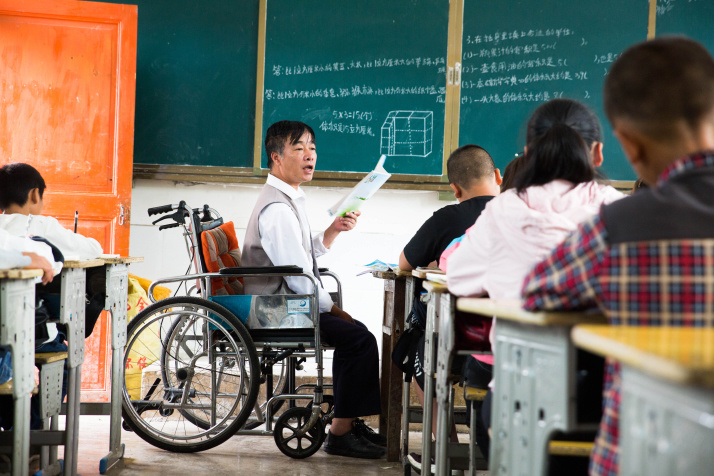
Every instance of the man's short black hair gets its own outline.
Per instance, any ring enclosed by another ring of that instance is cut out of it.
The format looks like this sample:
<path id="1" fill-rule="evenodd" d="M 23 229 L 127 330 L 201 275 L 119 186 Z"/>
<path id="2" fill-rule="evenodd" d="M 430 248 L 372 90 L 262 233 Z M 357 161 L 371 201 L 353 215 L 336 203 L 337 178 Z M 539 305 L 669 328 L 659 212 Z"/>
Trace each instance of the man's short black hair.
<path id="1" fill-rule="evenodd" d="M 447 161 L 447 172 L 449 183 L 457 185 L 462 188 L 467 189 L 475 182 L 494 175 L 495 173 L 495 165 L 493 159 L 487 151 L 478 145 L 468 144 L 460 147 L 451 153 Z"/>
<path id="2" fill-rule="evenodd" d="M 274 123 L 266 130 L 265 145 L 265 149 L 268 160 L 268 168 L 272 169 L 273 162 L 271 156 L 273 152 L 277 152 L 278 154 L 282 155 L 286 142 L 294 146 L 306 132 L 311 136 L 313 143 L 315 142 L 315 134 L 312 128 L 308 125 L 302 122 L 296 121 L 289 121 L 285 120 Z"/>
<path id="3" fill-rule="evenodd" d="M 37 188 L 39 191 L 40 198 L 42 198 L 46 185 L 44 180 L 39 172 L 35 168 L 28 164 L 22 163 L 10 163 L 0 168 L 0 209 L 5 210 L 12 205 L 23 206 L 27 203 L 28 197 L 31 190 Z"/>
<path id="4" fill-rule="evenodd" d="M 604 101 L 605 111 L 611 123 L 619 119 L 633 122 L 644 133 L 652 137 L 670 137 L 675 123 L 683 123 L 695 130 L 704 120 L 714 120 L 714 59 L 702 45 L 690 39 L 680 36 L 666 36 L 637 44 L 627 49 L 611 67 L 605 80 L 604 91 Z"/>

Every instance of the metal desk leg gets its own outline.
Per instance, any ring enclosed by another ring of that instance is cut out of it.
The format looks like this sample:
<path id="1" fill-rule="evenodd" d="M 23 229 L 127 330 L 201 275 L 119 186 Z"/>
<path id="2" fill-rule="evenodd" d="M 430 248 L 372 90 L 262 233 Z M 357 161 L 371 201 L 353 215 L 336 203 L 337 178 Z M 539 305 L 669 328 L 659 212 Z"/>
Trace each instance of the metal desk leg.
<path id="1" fill-rule="evenodd" d="M 77 471 L 78 441 L 81 392 L 81 367 L 84 359 L 85 349 L 85 300 L 86 270 L 81 268 L 65 268 L 62 272 L 60 322 L 66 325 L 68 333 L 68 360 L 67 415 L 65 427 L 65 446 L 64 461 L 65 474 L 76 475 Z"/>
<path id="2" fill-rule="evenodd" d="M 450 294 L 442 294 L 440 299 L 439 326 L 439 335 L 437 359 L 436 403 L 437 409 L 437 421 L 435 463 L 436 463 L 436 476 L 445 476 L 449 473 L 450 463 L 448 454 L 449 440 L 451 433 L 452 395 L 453 389 L 449 382 L 449 374 L 454 346 L 454 310 L 451 304 L 452 300 Z"/>
<path id="3" fill-rule="evenodd" d="M 101 459 L 99 467 L 100 473 L 104 474 L 118 463 L 123 462 L 124 446 L 121 442 L 121 419 L 122 393 L 124 380 L 123 355 L 127 334 L 127 305 L 128 283 L 128 264 L 106 264 L 107 292 L 105 309 L 111 312 L 112 346 L 112 377 L 111 400 L 110 433 L 110 451 L 107 456 Z"/>
<path id="4" fill-rule="evenodd" d="M 13 375 L 14 428 L 13 435 L 12 476 L 24 476 L 28 473 L 29 463 L 30 417 L 30 393 L 34 385 L 34 281 L 26 279 L 3 280 L 0 285 L 0 342 L 11 347 Z"/>
<path id="5" fill-rule="evenodd" d="M 408 381 L 404 380 L 402 390 L 402 405 L 401 442 L 400 459 L 404 465 L 408 464 L 407 458 L 409 454 L 408 446 L 409 434 L 409 429 L 410 385 L 411 379 Z M 416 278 L 409 275 L 406 279 L 405 304 L 404 314 L 406 319 L 412 308 L 416 284 Z"/>
<path id="6" fill-rule="evenodd" d="M 437 307 L 440 300 L 440 294 L 428 294 L 427 311 L 427 319 L 425 333 L 425 338 L 424 361 L 423 365 L 424 371 L 424 402 L 422 448 L 422 470 L 421 474 L 427 476 L 431 476 L 432 436 L 432 419 L 433 411 L 432 404 L 434 396 L 434 386 L 433 377 L 435 368 L 434 349 L 437 313 Z"/>

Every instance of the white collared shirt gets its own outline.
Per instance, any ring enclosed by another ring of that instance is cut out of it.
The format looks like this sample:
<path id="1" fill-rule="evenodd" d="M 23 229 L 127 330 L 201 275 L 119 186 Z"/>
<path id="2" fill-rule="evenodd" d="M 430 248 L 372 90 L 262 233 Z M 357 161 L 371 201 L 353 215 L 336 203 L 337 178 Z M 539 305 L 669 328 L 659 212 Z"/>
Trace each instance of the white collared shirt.
<path id="1" fill-rule="evenodd" d="M 306 252 L 302 245 L 302 234 L 299 221 L 289 206 L 284 203 L 273 203 L 264 208 L 259 215 L 258 223 L 262 246 L 268 257 L 275 266 L 296 265 L 302 268 L 305 273 L 313 274 L 312 255 Z M 284 193 L 294 202 L 304 224 L 309 224 L 305 210 L 305 195 L 301 188 L 297 190 L 273 175 L 269 173 L 266 183 Z M 312 294 L 312 283 L 304 277 L 285 277 L 288 287 L 297 294 Z M 333 306 L 333 302 L 328 292 L 320 285 L 319 290 L 319 306 L 320 312 L 329 312 Z M 312 237 L 312 246 L 316 257 L 325 254 L 328 250 L 323 243 L 323 232 Z"/>

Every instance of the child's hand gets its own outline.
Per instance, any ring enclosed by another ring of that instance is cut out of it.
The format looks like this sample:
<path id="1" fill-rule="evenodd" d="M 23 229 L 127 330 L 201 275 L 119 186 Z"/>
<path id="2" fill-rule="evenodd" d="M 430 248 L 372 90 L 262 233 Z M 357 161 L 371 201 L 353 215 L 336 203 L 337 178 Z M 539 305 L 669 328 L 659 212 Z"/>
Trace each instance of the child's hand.
<path id="1" fill-rule="evenodd" d="M 42 282 L 43 284 L 47 284 L 53 280 L 54 275 L 51 263 L 45 258 L 33 252 L 23 252 L 22 254 L 31 258 L 31 262 L 30 265 L 26 266 L 25 269 L 40 269 L 43 271 Z"/>

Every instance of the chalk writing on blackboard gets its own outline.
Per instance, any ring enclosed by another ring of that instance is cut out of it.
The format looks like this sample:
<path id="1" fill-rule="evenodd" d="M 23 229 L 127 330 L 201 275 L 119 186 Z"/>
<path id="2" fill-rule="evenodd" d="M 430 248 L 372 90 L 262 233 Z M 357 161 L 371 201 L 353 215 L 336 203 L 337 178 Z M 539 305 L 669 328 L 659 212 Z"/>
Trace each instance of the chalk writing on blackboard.
<path id="1" fill-rule="evenodd" d="M 673 10 L 677 8 L 677 3 L 682 3 L 686 1 L 688 3 L 695 3 L 700 0 L 659 0 L 657 3 L 656 12 L 658 16 L 662 16 L 667 14 Z"/>
<path id="2" fill-rule="evenodd" d="M 520 28 L 509 31 L 470 35 L 465 36 L 461 85 L 463 91 L 461 100 L 462 104 L 480 103 L 485 104 L 494 104 L 547 101 L 561 96 L 566 89 L 571 96 L 574 88 L 583 99 L 588 99 L 593 79 L 607 73 L 607 67 L 602 70 L 592 65 L 608 65 L 618 58 L 619 54 L 607 51 L 595 53 L 590 64 L 578 51 L 590 48 L 588 39 L 575 34 L 575 30 L 566 26 L 553 29 Z"/>
<path id="3" fill-rule="evenodd" d="M 274 100 L 301 99 L 326 98 L 340 98 L 366 96 L 383 96 L 406 95 L 437 96 L 437 102 L 443 101 L 443 96 L 440 101 L 439 97 L 445 95 L 445 87 L 429 86 L 406 86 L 374 87 L 367 85 L 354 85 L 344 88 L 322 88 L 306 90 L 287 90 L 265 89 L 265 99 L 269 101 Z"/>
<path id="4" fill-rule="evenodd" d="M 336 72 L 354 69 L 369 69 L 378 68 L 411 67 L 419 68 L 426 67 L 437 67 L 445 65 L 445 57 L 416 57 L 414 58 L 379 58 L 367 60 L 351 60 L 309 65 L 302 64 L 298 65 L 283 65 L 277 64 L 272 66 L 272 76 L 298 75 L 331 72 Z"/>
<path id="5" fill-rule="evenodd" d="M 380 153 L 389 156 L 412 156 L 425 157 L 431 154 L 433 145 L 433 111 L 390 111 L 381 128 L 381 136 Z"/>
<path id="6" fill-rule="evenodd" d="M 353 134 L 365 136 L 375 136 L 371 126 L 367 126 L 358 124 L 335 121 L 329 120 L 331 121 L 324 121 L 320 124 L 319 129 L 325 132 L 335 132 L 345 134 Z"/>

